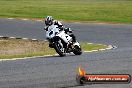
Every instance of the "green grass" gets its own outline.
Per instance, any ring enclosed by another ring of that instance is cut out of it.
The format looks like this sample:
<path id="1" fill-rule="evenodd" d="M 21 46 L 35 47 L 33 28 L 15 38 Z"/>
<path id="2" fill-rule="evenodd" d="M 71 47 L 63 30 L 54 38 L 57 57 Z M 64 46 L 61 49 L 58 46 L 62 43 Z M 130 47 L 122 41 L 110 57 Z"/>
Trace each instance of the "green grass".
<path id="1" fill-rule="evenodd" d="M 48 54 L 52 55 L 56 53 L 55 50 L 48 47 L 48 42 L 42 41 L 31 41 L 27 40 L 13 39 L 6 39 L 0 38 L 0 59 L 17 58 L 28 57 L 37 56 L 50 55 Z M 87 42 L 83 42 L 82 41 L 81 46 L 84 52 L 85 51 L 87 50 L 88 51 L 92 50 L 105 48 L 107 47 L 106 45 L 92 44 L 87 44 Z"/>
<path id="2" fill-rule="evenodd" d="M 87 21 L 106 22 L 115 22 L 128 23 L 132 23 L 132 1 L 130 0 L 0 0 L 0 17 L 13 17 L 38 18 L 42 18 L 47 15 L 51 15 L 55 17 L 54 18 L 61 20 L 74 21 Z"/>
<path id="3" fill-rule="evenodd" d="M 83 51 L 87 51 L 96 50 L 103 49 L 109 46 L 101 44 L 90 44 L 86 42 L 81 42 L 81 46 L 83 50 Z"/>

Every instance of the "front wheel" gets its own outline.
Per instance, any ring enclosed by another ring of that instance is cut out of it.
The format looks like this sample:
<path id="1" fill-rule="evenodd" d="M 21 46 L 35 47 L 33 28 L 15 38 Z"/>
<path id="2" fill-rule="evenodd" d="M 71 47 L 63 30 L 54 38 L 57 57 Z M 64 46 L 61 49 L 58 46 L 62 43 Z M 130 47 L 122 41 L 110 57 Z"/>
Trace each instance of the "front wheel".
<path id="1" fill-rule="evenodd" d="M 81 55 L 82 53 L 82 51 L 80 47 L 76 45 L 74 47 L 73 53 L 76 55 Z"/>
<path id="2" fill-rule="evenodd" d="M 54 43 L 54 48 L 58 54 L 62 57 L 65 56 L 64 48 L 63 47 L 59 42 L 55 42 L 57 43 Z"/>

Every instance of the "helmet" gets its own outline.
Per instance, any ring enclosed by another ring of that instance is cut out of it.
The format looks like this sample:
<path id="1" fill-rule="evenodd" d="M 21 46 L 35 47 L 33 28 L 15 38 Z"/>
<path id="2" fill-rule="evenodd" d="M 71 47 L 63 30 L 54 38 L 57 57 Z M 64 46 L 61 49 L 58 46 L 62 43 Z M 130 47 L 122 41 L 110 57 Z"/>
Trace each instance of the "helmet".
<path id="1" fill-rule="evenodd" d="M 50 26 L 51 25 L 53 24 L 53 17 L 51 16 L 46 16 L 44 20 L 45 20 L 45 24 Z"/>

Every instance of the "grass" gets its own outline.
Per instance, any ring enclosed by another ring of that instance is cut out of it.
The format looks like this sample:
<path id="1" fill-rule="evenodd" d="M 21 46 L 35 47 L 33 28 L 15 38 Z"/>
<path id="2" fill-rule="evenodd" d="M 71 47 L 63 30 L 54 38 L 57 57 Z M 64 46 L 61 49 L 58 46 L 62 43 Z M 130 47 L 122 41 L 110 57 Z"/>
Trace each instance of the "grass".
<path id="1" fill-rule="evenodd" d="M 81 42 L 81 49 L 82 47 L 83 51 L 87 51 L 96 50 L 103 49 L 107 47 L 107 45 L 99 44 L 90 44 L 86 42 Z"/>
<path id="2" fill-rule="evenodd" d="M 48 42 L 42 41 L 34 41 L 28 40 L 12 39 L 6 39 L 0 38 L 0 59 L 17 58 L 27 57 L 38 56 L 49 55 L 49 54 L 51 55 L 57 53 L 54 51 L 55 50 L 48 47 Z M 108 46 L 104 45 L 94 44 L 90 44 L 90 45 L 85 42 L 82 42 L 81 44 L 83 51 L 87 51 L 86 50 L 88 51 L 98 49 L 106 48 Z"/>
<path id="3" fill-rule="evenodd" d="M 42 18 L 47 15 L 51 15 L 60 20 L 75 21 L 87 21 L 106 22 L 113 22 L 128 23 L 132 23 L 132 1 L 130 0 L 0 0 L 0 17 L 12 17 L 37 18 Z"/>

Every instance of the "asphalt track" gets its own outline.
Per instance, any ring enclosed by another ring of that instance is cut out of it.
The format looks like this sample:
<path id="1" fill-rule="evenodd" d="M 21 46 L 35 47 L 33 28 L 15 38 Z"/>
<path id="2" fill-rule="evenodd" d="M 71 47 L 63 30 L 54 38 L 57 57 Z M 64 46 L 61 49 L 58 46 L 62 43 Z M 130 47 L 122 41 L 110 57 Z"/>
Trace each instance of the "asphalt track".
<path id="1" fill-rule="evenodd" d="M 85 23 L 64 23 L 65 25 L 74 29 L 75 34 L 77 37 L 79 41 L 86 41 L 96 43 L 109 44 L 117 46 L 118 48 L 110 50 L 88 53 L 84 53 L 80 56 L 68 55 L 66 57 L 62 57 L 54 56 L 48 57 L 34 58 L 21 60 L 7 61 L 1 61 L 0 64 L 0 88 L 132 88 L 132 84 L 94 84 L 90 85 L 80 86 L 76 83 L 75 78 L 77 73 L 77 69 L 80 65 L 85 69 L 87 73 L 124 73 L 132 75 L 132 25 L 130 24 L 107 24 Z M 43 28 L 43 23 L 41 22 L 26 20 L 28 21 L 12 19 L 7 19 L 1 18 L 0 21 L 0 35 L 3 36 L 25 37 L 30 38 L 45 39 L 45 34 Z"/>

